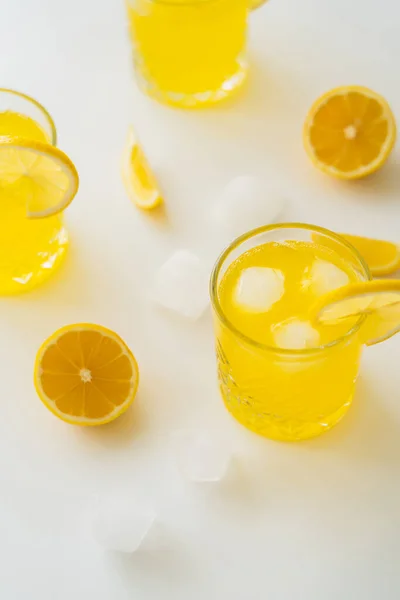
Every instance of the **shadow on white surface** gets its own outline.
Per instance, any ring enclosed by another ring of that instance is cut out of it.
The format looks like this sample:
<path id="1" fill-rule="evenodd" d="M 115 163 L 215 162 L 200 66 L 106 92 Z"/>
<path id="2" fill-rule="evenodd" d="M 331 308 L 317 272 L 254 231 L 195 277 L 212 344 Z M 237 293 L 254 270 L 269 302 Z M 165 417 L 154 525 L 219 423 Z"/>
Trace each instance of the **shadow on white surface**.
<path id="1" fill-rule="evenodd" d="M 169 212 L 168 199 L 169 179 L 172 175 L 165 169 L 160 168 L 155 171 L 155 175 L 161 189 L 161 194 L 164 200 L 162 204 L 155 208 L 148 211 L 139 209 L 133 205 L 133 210 L 137 211 L 137 216 L 148 226 L 158 231 L 158 232 L 171 230 L 172 226 L 171 219 Z"/>
<path id="2" fill-rule="evenodd" d="M 108 449 L 115 449 L 130 446 L 147 432 L 149 427 L 148 416 L 141 400 L 139 391 L 138 396 L 133 405 L 122 415 L 112 422 L 98 427 L 76 428 L 76 436 L 83 445 L 93 445 Z"/>
<path id="3" fill-rule="evenodd" d="M 389 204 L 399 204 L 400 175 L 399 152 L 395 150 L 384 166 L 376 172 L 366 177 L 359 180 L 347 181 L 331 178 L 330 183 L 333 192 L 341 196 L 353 198 L 359 203 L 364 203 L 374 202 L 378 203 L 383 207 Z M 317 177 L 326 178 L 327 176 L 322 173 L 318 173 L 314 168 L 314 175 Z"/>
<path id="4" fill-rule="evenodd" d="M 278 123 L 280 115 L 284 116 L 284 122 L 287 123 L 290 116 L 290 109 L 298 107 L 297 98 L 304 86 L 304 80 L 286 63 L 287 70 L 282 68 L 282 61 L 277 61 L 274 55 L 262 56 L 258 53 L 250 53 L 249 60 L 250 65 L 248 78 L 243 86 L 237 90 L 236 94 L 213 106 L 195 113 L 206 118 L 211 115 L 217 115 L 223 120 L 232 117 L 245 115 L 246 119 L 250 123 L 256 119 L 260 119 L 260 124 L 266 125 L 270 119 Z M 298 95 L 293 93 L 294 88 L 299 91 Z M 191 113 L 187 113 L 189 119 Z"/>
<path id="5" fill-rule="evenodd" d="M 388 406 L 381 402 L 382 395 L 379 380 L 363 372 L 359 379 L 354 402 L 348 413 L 338 425 L 325 435 L 302 444 L 307 451 L 316 452 L 329 449 L 344 459 L 355 468 L 381 466 L 387 468 L 399 468 L 400 444 L 400 423 L 397 414 L 389 412 Z M 397 391 L 393 389 L 393 393 L 397 396 Z"/>

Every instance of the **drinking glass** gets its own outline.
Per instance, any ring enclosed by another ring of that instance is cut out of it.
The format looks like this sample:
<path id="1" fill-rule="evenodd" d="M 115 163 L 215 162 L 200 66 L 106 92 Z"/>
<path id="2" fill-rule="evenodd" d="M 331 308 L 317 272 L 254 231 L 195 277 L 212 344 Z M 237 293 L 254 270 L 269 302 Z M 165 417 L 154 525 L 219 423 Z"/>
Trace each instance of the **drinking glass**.
<path id="1" fill-rule="evenodd" d="M 144 92 L 167 104 L 183 107 L 199 107 L 217 102 L 232 94 L 243 82 L 247 72 L 246 45 L 248 18 L 249 10 L 264 4 L 264 0 L 126 0 L 136 75 L 139 85 Z"/>
<path id="2" fill-rule="evenodd" d="M 4 155 L 0 154 L 0 294 L 15 294 L 32 289 L 50 276 L 62 262 L 68 243 L 68 236 L 63 224 L 63 215 L 59 214 L 37 218 L 30 218 L 27 209 L 27 198 L 22 190 L 27 189 L 24 176 L 13 177 L 11 173 L 2 173 Z M 45 143 L 56 146 L 57 136 L 54 122 L 47 110 L 34 99 L 24 94 L 9 89 L 0 89 L 0 137 L 18 137 L 33 143 Z M 15 161 L 22 159 L 15 154 Z M 6 157 L 11 158 L 9 152 Z"/>
<path id="3" fill-rule="evenodd" d="M 360 281 L 371 279 L 368 267 L 359 253 L 343 238 L 322 228 L 299 224 L 284 224 L 269 226 L 247 233 L 232 243 L 223 253 L 214 267 L 210 287 L 214 318 L 219 381 L 222 398 L 227 408 L 235 418 L 249 429 L 270 438 L 289 441 L 301 440 L 319 435 L 333 427 L 345 414 L 351 405 L 358 373 L 363 342 L 359 334 L 363 319 L 358 320 L 343 336 L 321 347 L 298 350 L 270 347 L 249 338 L 238 329 L 236 323 L 228 319 L 221 305 L 219 294 L 220 285 L 226 271 L 235 260 L 248 250 L 270 242 L 285 242 L 293 240 L 315 242 L 335 252 Z M 293 291 L 293 304 L 297 299 Z"/>

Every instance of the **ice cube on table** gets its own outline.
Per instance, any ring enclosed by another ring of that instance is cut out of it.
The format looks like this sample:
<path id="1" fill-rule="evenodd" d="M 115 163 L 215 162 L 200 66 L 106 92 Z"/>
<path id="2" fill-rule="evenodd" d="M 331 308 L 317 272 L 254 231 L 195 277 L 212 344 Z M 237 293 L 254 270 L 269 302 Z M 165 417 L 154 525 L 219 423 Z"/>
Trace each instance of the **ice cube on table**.
<path id="1" fill-rule="evenodd" d="M 162 266 L 158 271 L 155 276 L 153 284 L 152 297 L 156 303 L 189 319 L 196 320 L 201 317 L 207 308 L 209 303 L 209 294 L 208 290 L 209 278 L 208 270 L 201 260 L 194 254 L 186 250 L 179 250 L 172 255 Z"/>
<path id="2" fill-rule="evenodd" d="M 93 536 L 98 543 L 108 550 L 125 553 L 132 553 L 137 551 L 141 546 L 151 529 L 155 521 L 156 516 L 154 512 L 135 506 L 134 501 L 125 499 L 121 500 L 113 499 L 108 499 L 100 504 L 93 520 L 92 527 Z"/>
<path id="3" fill-rule="evenodd" d="M 321 259 L 316 259 L 311 268 L 306 283 L 314 294 L 318 296 L 323 295 L 329 292 L 349 284 L 350 283 L 350 279 L 347 273 L 332 263 Z"/>
<path id="4" fill-rule="evenodd" d="M 221 440 L 207 433 L 186 431 L 181 431 L 173 435 L 175 458 L 178 469 L 184 479 L 194 482 L 204 483 L 211 482 L 219 482 L 226 476 L 232 459 L 232 453 L 229 447 Z"/>
<path id="5" fill-rule="evenodd" d="M 294 350 L 318 347 L 320 340 L 320 334 L 309 322 L 294 318 L 275 326 L 273 330 L 275 345 L 280 348 Z"/>
<path id="6" fill-rule="evenodd" d="M 266 267 L 249 267 L 241 272 L 234 294 L 234 302 L 241 308 L 249 312 L 258 313 L 267 312 L 276 302 L 280 300 L 284 293 L 285 281 L 283 273 L 279 270 Z"/>
<path id="7" fill-rule="evenodd" d="M 286 202 L 282 194 L 271 189 L 267 181 L 260 177 L 247 175 L 237 177 L 230 181 L 223 191 L 212 210 L 211 215 L 213 221 L 221 233 L 227 235 L 231 240 L 250 230 L 272 223 L 281 213 L 285 206 Z"/>

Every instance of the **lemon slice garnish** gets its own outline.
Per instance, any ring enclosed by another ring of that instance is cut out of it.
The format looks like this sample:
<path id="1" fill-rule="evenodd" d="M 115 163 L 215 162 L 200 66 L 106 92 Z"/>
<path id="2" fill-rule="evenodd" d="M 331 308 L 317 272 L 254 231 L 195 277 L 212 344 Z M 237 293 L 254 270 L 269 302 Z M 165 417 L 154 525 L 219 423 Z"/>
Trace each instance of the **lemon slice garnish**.
<path id="1" fill-rule="evenodd" d="M 71 202 L 78 191 L 79 183 L 79 177 L 75 166 L 65 153 L 50 144 L 25 139 L 17 137 L 0 137 L 0 186 L 3 191 L 23 201 L 26 206 L 26 214 L 28 218 L 40 218 L 52 216 L 63 211 Z"/>
<path id="2" fill-rule="evenodd" d="M 392 242 L 357 236 L 346 234 L 341 234 L 341 236 L 348 240 L 361 254 L 369 266 L 372 275 L 379 276 L 389 275 L 397 271 L 400 267 L 400 247 Z"/>
<path id="3" fill-rule="evenodd" d="M 381 342 L 391 337 L 400 330 L 400 280 L 385 281 L 381 280 L 376 280 L 347 285 L 321 297 L 312 309 L 312 318 L 321 325 L 334 325 L 349 320 L 349 329 L 356 324 L 357 320 L 364 316 L 364 321 L 361 326 L 360 332 L 361 342 L 371 345 Z"/>

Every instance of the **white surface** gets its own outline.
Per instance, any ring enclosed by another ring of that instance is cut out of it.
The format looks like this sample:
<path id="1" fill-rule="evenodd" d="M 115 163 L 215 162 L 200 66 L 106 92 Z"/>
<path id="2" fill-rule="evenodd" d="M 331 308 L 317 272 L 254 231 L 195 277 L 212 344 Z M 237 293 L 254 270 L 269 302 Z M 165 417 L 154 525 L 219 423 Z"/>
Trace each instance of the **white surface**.
<path id="1" fill-rule="evenodd" d="M 27 296 L 1 301 L 0 540 L 0 597 L 9 600 L 125 600 L 129 598 L 177 600 L 265 600 L 355 600 L 397 600 L 400 593 L 399 555 L 400 457 L 400 336 L 379 347 L 366 349 L 356 403 L 342 424 L 321 439 L 297 445 L 280 444 L 257 437 L 234 422 L 224 410 L 217 391 L 210 315 L 193 325 L 158 313 L 139 289 L 175 249 L 187 246 L 210 262 L 216 253 L 204 227 L 212 202 L 229 179 L 243 173 L 263 174 L 293 200 L 288 218 L 309 221 L 339 230 L 399 239 L 400 202 L 397 147 L 390 166 L 371 180 L 352 185 L 333 181 L 316 172 L 303 154 L 301 138 L 302 121 L 311 102 L 325 89 L 348 82 L 367 85 L 385 95 L 400 119 L 398 59 L 400 52 L 400 8 L 395 0 L 275 0 L 252 17 L 253 77 L 245 94 L 235 102 L 201 113 L 175 111 L 152 103 L 137 92 L 132 81 L 123 0 L 34 0 L 2 0 L 0 24 L 0 83 L 37 96 L 56 118 L 60 147 L 74 158 L 81 174 L 81 192 L 67 214 L 73 243 L 66 268 L 46 286 Z M 110 427 L 94 430 L 75 429 L 56 420 L 38 401 L 30 381 L 35 353 L 42 340 L 62 324 L 85 320 L 100 322 L 122 334 L 138 357 L 142 378 L 138 399 L 133 410 Z M 133 492 L 157 511 L 167 547 L 123 560 L 101 551 L 88 534 L 91 495 Z M 231 446 L 240 459 L 237 477 L 206 492 L 183 483 L 166 453 L 167 441 L 176 428 L 213 427 Z M 137 212 L 126 198 L 119 174 L 120 156 L 130 122 L 134 123 L 152 162 L 158 165 L 168 204 L 168 219 L 162 222 Z"/>

